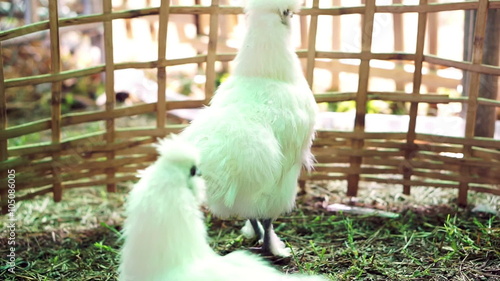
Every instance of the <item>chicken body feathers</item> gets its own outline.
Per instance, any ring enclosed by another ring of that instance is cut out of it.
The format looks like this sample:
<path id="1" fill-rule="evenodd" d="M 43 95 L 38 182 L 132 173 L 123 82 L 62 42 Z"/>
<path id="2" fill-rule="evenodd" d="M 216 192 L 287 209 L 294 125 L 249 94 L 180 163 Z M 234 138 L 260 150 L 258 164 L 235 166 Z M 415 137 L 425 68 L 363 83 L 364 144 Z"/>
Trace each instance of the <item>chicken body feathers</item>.
<path id="1" fill-rule="evenodd" d="M 306 83 L 292 83 L 259 77 L 247 77 L 234 75 L 220 86 L 209 107 L 181 134 L 182 138 L 194 143 L 201 150 L 201 162 L 200 166 L 207 184 L 207 202 L 212 212 L 221 217 L 236 216 L 247 218 L 274 218 L 293 208 L 296 191 L 296 183 L 302 164 L 310 165 L 312 162 L 309 147 L 312 140 L 316 103 Z"/>
<path id="2" fill-rule="evenodd" d="M 125 241 L 120 253 L 119 281 L 257 281 L 326 281 L 322 276 L 310 276 L 297 274 L 289 275 L 280 272 L 260 257 L 245 251 L 237 251 L 221 257 L 211 249 L 207 241 L 207 234 L 202 212 L 199 207 L 204 191 L 204 179 L 190 173 L 190 168 L 198 165 L 197 149 L 178 139 L 174 141 L 167 139 L 159 143 L 158 150 L 161 155 L 154 164 L 150 166 L 141 174 L 141 178 L 131 191 L 127 201 L 126 213 L 127 217 L 123 231 Z"/>

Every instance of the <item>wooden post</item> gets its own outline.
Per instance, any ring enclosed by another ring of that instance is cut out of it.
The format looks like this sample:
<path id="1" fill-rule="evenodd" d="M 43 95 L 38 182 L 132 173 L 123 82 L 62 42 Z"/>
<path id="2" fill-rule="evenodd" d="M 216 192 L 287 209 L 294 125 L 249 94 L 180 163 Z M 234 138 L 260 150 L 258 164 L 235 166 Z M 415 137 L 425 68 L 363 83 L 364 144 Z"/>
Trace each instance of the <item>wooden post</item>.
<path id="1" fill-rule="evenodd" d="M 214 94 L 215 88 L 215 65 L 216 59 L 218 31 L 219 21 L 219 0 L 212 0 L 210 15 L 209 35 L 208 50 L 207 52 L 206 69 L 205 100 L 208 104 L 208 102 Z"/>
<path id="2" fill-rule="evenodd" d="M 483 64 L 494 65 L 494 66 L 499 65 L 500 50 L 500 9 L 489 9 L 486 27 L 486 35 L 484 39 L 484 50 L 482 62 Z M 477 136 L 493 138 L 495 133 L 496 107 L 484 105 L 479 105 L 476 120 L 474 135 Z M 490 75 L 481 75 L 479 89 L 479 97 L 496 100 L 498 93 L 498 76 Z"/>
<path id="3" fill-rule="evenodd" d="M 403 27 L 404 27 L 403 15 L 399 13 L 392 14 L 393 18 L 394 43 L 394 52 L 404 52 L 404 42 L 405 40 Z M 396 91 L 403 92 L 405 91 L 405 86 L 407 82 L 403 80 L 395 79 Z M 398 111 L 405 111 L 405 102 L 393 102 L 393 104 L 391 107 L 393 111 L 397 110 Z M 401 61 L 397 61 L 394 69 L 403 69 L 405 64 Z M 402 4 L 402 0 L 393 0 L 393 4 Z"/>
<path id="4" fill-rule="evenodd" d="M 365 126 L 366 109 L 368 96 L 368 91 L 370 64 L 370 60 L 372 40 L 375 9 L 375 0 L 366 0 L 365 12 L 364 13 L 362 30 L 361 55 L 361 63 L 359 69 L 359 73 L 358 90 L 356 98 L 356 111 L 354 129 L 354 137 L 352 143 L 352 150 L 360 153 L 364 146 L 364 139 L 360 136 L 364 134 Z M 347 177 L 347 181 L 348 185 L 347 190 L 347 196 L 356 196 L 358 191 L 361 169 L 361 165 L 363 160 L 363 156 L 351 156 L 349 159 L 351 170 Z"/>
<path id="5" fill-rule="evenodd" d="M 486 25 L 486 35 L 484 45 L 484 51 L 482 63 L 492 65 L 498 65 L 499 61 L 500 24 L 500 9 L 490 9 L 488 12 L 488 17 Z M 493 137 L 495 130 L 495 107 L 483 105 L 479 105 L 474 133 L 475 136 L 488 137 Z M 473 10 L 465 11 L 464 38 L 464 53 L 463 57 L 466 62 L 472 60 L 472 48 L 475 23 L 477 12 Z M 479 96 L 482 97 L 495 100 L 499 92 L 498 85 L 498 77 L 491 75 L 480 75 L 480 81 Z M 462 80 L 463 90 L 463 96 L 469 96 L 470 76 L 468 72 L 465 72 Z M 467 110 L 467 104 L 464 105 L 461 115 L 465 118 Z"/>
<path id="6" fill-rule="evenodd" d="M 478 65 L 482 62 L 487 19 L 488 15 L 488 0 L 480 0 L 479 3 L 474 31 L 474 37 L 472 52 L 472 65 Z M 476 72 L 470 73 L 470 84 L 468 87 L 468 104 L 466 116 L 465 140 L 473 139 L 476 125 L 476 118 L 478 107 L 478 102 L 480 82 L 480 73 Z M 467 198 L 469 187 L 469 178 L 471 174 L 470 168 L 467 164 L 462 163 L 460 170 L 463 179 L 459 181 L 458 204 L 464 207 L 467 203 Z M 464 159 L 469 159 L 472 155 L 472 146 L 466 143 L 463 147 L 463 151 Z"/>
<path id="7" fill-rule="evenodd" d="M 411 180 L 413 172 L 410 162 L 414 155 L 415 151 L 415 144 L 414 142 L 416 138 L 416 122 L 418 111 L 418 102 L 412 102 L 410 106 L 409 115 L 409 123 L 406 142 L 405 161 L 402 167 L 403 178 L 405 182 L 403 185 L 403 194 L 410 194 L 411 185 L 407 183 Z M 413 84 L 412 95 L 419 96 L 422 82 L 422 75 L 423 55 L 425 43 L 425 34 L 427 22 L 427 12 L 420 12 L 418 16 L 418 26 L 415 57 L 415 70 L 413 80 Z M 427 0 L 420 0 L 419 6 L 428 5 Z"/>
<path id="8" fill-rule="evenodd" d="M 170 4 L 170 0 L 162 0 L 160 8 L 159 17 L 158 42 L 158 61 L 157 76 L 158 84 L 157 115 L 157 129 L 164 129 L 166 122 L 166 67 L 162 64 L 166 64 L 166 55 L 167 39 L 169 12 Z"/>
<path id="9" fill-rule="evenodd" d="M 114 89 L 114 67 L 113 44 L 113 36 L 112 23 L 109 19 L 104 21 L 104 40 L 105 62 L 105 73 L 106 77 L 105 82 L 105 87 L 106 97 L 105 110 L 110 117 L 114 109 L 116 97 Z M 111 117 L 106 120 L 106 128 L 105 141 L 109 144 L 113 144 L 115 140 L 115 119 Z M 106 171 L 107 181 L 108 179 L 107 188 L 107 192 L 117 192 L 116 183 L 112 182 L 115 176 L 115 168 L 107 168 Z M 103 14 L 109 14 L 112 12 L 112 5 L 111 0 L 103 0 Z M 106 152 L 107 161 L 111 161 L 115 159 L 115 155 L 114 151 Z"/>
<path id="10" fill-rule="evenodd" d="M 60 74 L 61 68 L 59 34 L 58 1 L 56 0 L 51 0 L 49 3 L 49 17 L 50 39 L 51 61 L 51 74 Z M 62 90 L 62 81 L 54 81 L 52 85 L 51 108 L 52 112 L 51 128 L 52 132 L 52 144 L 59 144 L 61 141 L 61 112 Z M 62 186 L 60 178 L 60 152 L 54 152 L 52 155 L 53 191 L 53 195 L 54 201 L 58 202 L 62 200 Z"/>
<path id="11" fill-rule="evenodd" d="M 341 20 L 340 16 L 333 16 L 332 37 L 332 50 L 340 51 L 341 47 Z M 332 60 L 331 62 L 331 66 L 330 70 L 331 74 L 331 84 L 330 91 L 339 91 L 340 78 L 339 77 L 340 71 L 338 71 L 336 66 L 338 61 Z M 332 0 L 332 6 L 335 7 L 340 6 L 340 0 Z"/>
<path id="12" fill-rule="evenodd" d="M 429 53 L 433 55 L 437 55 L 438 48 L 439 26 L 439 18 L 438 13 L 428 13 L 428 27 L 429 25 L 428 34 L 428 41 Z M 429 103 L 427 111 L 428 115 L 437 116 L 438 112 L 438 108 L 436 103 Z M 436 88 L 433 84 L 429 84 L 427 90 L 428 93 L 433 93 L 437 91 L 437 86 Z M 435 75 L 437 70 L 435 66 L 431 64 L 429 67 L 429 72 Z M 431 1 L 431 3 L 436 2 L 435 0 Z"/>
<path id="13" fill-rule="evenodd" d="M 316 51 L 316 40 L 318 21 L 318 15 L 311 15 L 308 38 L 307 62 L 306 65 L 306 79 L 311 89 L 313 88 L 313 83 L 315 63 Z M 313 8 L 319 8 L 319 0 L 313 0 Z"/>

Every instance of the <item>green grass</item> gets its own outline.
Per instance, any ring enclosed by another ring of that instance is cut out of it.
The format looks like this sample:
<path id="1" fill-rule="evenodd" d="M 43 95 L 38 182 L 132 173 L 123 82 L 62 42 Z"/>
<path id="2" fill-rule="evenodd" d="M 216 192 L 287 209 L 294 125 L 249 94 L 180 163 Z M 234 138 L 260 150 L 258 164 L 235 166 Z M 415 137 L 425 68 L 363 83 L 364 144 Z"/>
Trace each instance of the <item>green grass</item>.
<path id="1" fill-rule="evenodd" d="M 274 225 L 277 232 L 292 249 L 292 257 L 285 259 L 272 259 L 273 264 L 282 271 L 291 273 L 298 272 L 324 274 L 334 280 L 500 280 L 500 220 L 494 215 L 471 212 L 470 208 L 462 209 L 453 204 L 454 192 L 426 189 L 417 190 L 414 196 L 402 196 L 392 187 L 390 191 L 364 188 L 356 205 L 374 207 L 399 213 L 399 218 L 388 218 L 328 212 L 320 206 L 326 202 L 335 203 L 344 201 L 342 184 L 318 183 L 305 195 L 298 197 L 296 211 L 278 219 Z M 16 276 L 6 271 L 6 253 L 2 251 L 0 269 L 0 280 L 115 280 L 118 263 L 117 254 L 122 242 L 119 238 L 123 218 L 123 205 L 128 187 L 122 187 L 118 194 L 108 194 L 99 188 L 69 190 L 65 192 L 63 203 L 53 203 L 49 196 L 40 196 L 34 200 L 19 203 L 16 248 L 17 259 Z M 255 246 L 255 242 L 246 239 L 238 232 L 244 222 L 240 220 L 220 220 L 207 213 L 206 220 L 212 248 L 222 254 Z M 498 209 L 499 198 L 477 194 L 471 201 L 491 204 Z M 438 191 L 441 199 L 440 204 L 427 204 L 435 201 Z M 5 235 L 1 235 L 1 244 L 6 245 Z"/>

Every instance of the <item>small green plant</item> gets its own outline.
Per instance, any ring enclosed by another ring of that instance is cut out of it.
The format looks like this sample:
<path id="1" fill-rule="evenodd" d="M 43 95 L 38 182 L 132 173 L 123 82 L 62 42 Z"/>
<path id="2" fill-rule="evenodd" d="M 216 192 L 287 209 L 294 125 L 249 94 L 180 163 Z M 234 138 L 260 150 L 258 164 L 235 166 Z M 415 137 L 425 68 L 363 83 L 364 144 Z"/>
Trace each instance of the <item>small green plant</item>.
<path id="1" fill-rule="evenodd" d="M 116 254 L 119 252 L 115 249 L 107 245 L 106 245 L 102 242 L 96 242 L 95 241 L 94 246 L 97 248 L 101 250 L 110 252 Z"/>
<path id="2" fill-rule="evenodd" d="M 457 216 L 453 216 L 448 215 L 444 224 L 442 228 L 439 228 L 439 231 L 445 234 L 444 239 L 445 244 L 442 248 L 451 252 L 449 254 L 465 256 L 469 253 L 474 252 L 481 249 L 476 244 L 474 240 L 470 237 L 470 233 L 465 230 L 460 228 L 457 223 Z"/>

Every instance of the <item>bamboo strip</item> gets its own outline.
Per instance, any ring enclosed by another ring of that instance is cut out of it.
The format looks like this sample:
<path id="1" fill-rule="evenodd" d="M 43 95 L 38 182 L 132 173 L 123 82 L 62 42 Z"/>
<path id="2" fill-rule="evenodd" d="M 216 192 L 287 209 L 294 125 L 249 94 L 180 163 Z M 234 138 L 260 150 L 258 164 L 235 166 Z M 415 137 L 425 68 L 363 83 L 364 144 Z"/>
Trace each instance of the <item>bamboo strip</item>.
<path id="1" fill-rule="evenodd" d="M 413 95 L 402 92 L 397 91 L 393 92 L 368 92 L 368 100 L 375 100 L 394 101 L 422 103 L 467 103 L 468 99 L 465 97 L 454 97 L 452 98 L 448 96 L 440 94 L 427 94 Z M 356 96 L 356 93 L 342 93 L 328 92 L 326 93 L 318 93 L 314 95 L 316 100 L 318 103 L 325 102 L 337 102 L 354 100 Z M 500 106 L 500 101 L 483 98 L 478 98 L 478 103 L 483 105 L 492 106 Z"/>
<path id="2" fill-rule="evenodd" d="M 58 4 L 58 0 L 49 1 L 49 18 L 50 40 L 51 66 L 51 74 L 58 74 L 61 70 L 60 48 L 59 35 L 59 27 Z M 61 142 L 61 113 L 62 91 L 62 82 L 52 82 L 51 109 L 51 120 L 50 124 L 51 132 L 51 143 L 57 145 Z M 61 171 L 54 165 L 52 168 L 53 190 L 53 197 L 55 202 L 58 202 L 62 200 L 62 186 L 60 176 Z M 60 154 L 57 150 L 52 153 L 52 161 L 56 164 L 60 158 Z"/>
<path id="3" fill-rule="evenodd" d="M 375 0 L 366 0 L 363 22 L 361 48 L 362 57 L 359 69 L 359 73 L 358 92 L 356 98 L 356 111 L 354 129 L 354 134 L 360 134 L 364 132 L 365 126 L 366 105 L 367 103 L 369 77 L 370 65 L 370 59 L 367 54 L 371 54 L 371 49 L 375 7 Z M 360 177 L 360 173 L 356 174 L 349 174 L 348 179 L 347 196 L 356 196 Z M 351 168 L 354 170 L 359 170 L 362 162 L 362 157 L 352 156 L 350 159 Z M 364 139 L 353 139 L 352 144 L 352 149 L 356 151 L 362 149 L 364 145 Z"/>
<path id="4" fill-rule="evenodd" d="M 91 144 L 100 143 L 104 142 L 104 132 L 96 132 L 69 139 L 58 144 L 46 143 L 48 144 L 38 144 L 28 145 L 11 148 L 9 151 L 9 155 L 13 157 L 19 157 L 21 156 L 28 157 L 33 161 L 33 154 L 39 154 L 44 155 L 40 157 L 46 157 L 50 155 L 55 151 L 59 150 L 63 150 L 69 147 L 74 146 L 76 147 L 81 145 L 84 146 L 88 146 L 89 142 Z"/>
<path id="5" fill-rule="evenodd" d="M 500 189 L 491 188 L 487 188 L 478 186 L 471 185 L 470 187 L 469 185 L 469 190 L 472 191 L 480 192 L 482 193 L 491 194 L 495 195 L 500 196 Z"/>
<path id="6" fill-rule="evenodd" d="M 425 144 L 416 144 L 414 148 L 415 148 L 415 151 L 420 151 L 436 153 L 441 153 L 445 152 L 452 153 L 460 153 L 462 152 L 462 148 L 461 146 L 445 144 L 440 144 L 429 143 Z"/>
<path id="7" fill-rule="evenodd" d="M 476 177 L 465 177 L 461 176 L 459 172 L 460 168 L 457 166 L 455 169 L 451 170 L 456 172 L 453 174 L 444 174 L 441 172 L 431 172 L 428 165 L 433 163 L 418 162 L 412 161 L 413 168 L 415 168 L 414 175 L 430 179 L 452 181 L 467 180 L 472 183 L 489 184 L 494 184 L 498 183 L 499 179 L 496 175 L 500 170 L 496 168 L 496 172 L 491 171 L 490 173 L 491 177 L 486 178 Z M 367 174 L 371 173 L 376 174 L 385 173 L 384 171 L 390 174 L 395 174 L 400 173 L 400 167 L 384 167 L 383 170 L 379 171 L 380 167 L 364 167 L 359 170 L 355 170 L 350 168 L 344 167 L 321 167 L 315 166 L 315 172 L 321 172 L 343 173 L 347 174 L 354 173 Z M 411 180 L 408 180 L 407 183 L 411 183 Z M 438 166 L 442 168 L 444 166 L 440 165 Z"/>
<path id="8" fill-rule="evenodd" d="M 486 148 L 496 149 L 500 149 L 500 143 L 499 141 L 486 138 L 477 137 L 464 139 L 464 138 L 435 135 L 427 134 L 417 133 L 416 140 L 420 141 L 429 142 L 445 143 L 452 144 L 463 145 L 476 146 Z"/>
<path id="9" fill-rule="evenodd" d="M 448 188 L 456 188 L 456 184 L 447 182 L 437 181 L 412 180 L 396 179 L 381 178 L 372 176 L 361 176 L 361 180 L 367 182 L 375 182 L 383 184 L 396 184 L 400 185 L 421 186 L 427 187 Z"/>
<path id="10" fill-rule="evenodd" d="M 61 158 L 57 164 L 64 170 L 71 168 L 73 168 L 81 163 L 87 163 L 87 162 L 101 159 L 106 156 L 105 152 L 113 151 L 118 155 L 137 156 L 137 153 L 130 153 L 131 148 L 133 148 L 145 145 L 149 145 L 154 141 L 150 138 L 142 138 L 142 140 L 132 141 L 122 143 L 118 143 L 84 147 L 79 147 L 78 145 L 60 152 Z M 48 170 L 56 164 L 45 156 L 40 157 L 31 157 L 28 159 L 27 157 L 21 158 L 25 161 L 19 161 L 10 165 L 13 169 L 14 167 L 18 173 L 27 172 L 40 173 L 41 171 Z M 140 153 L 146 155 L 156 155 L 156 151 L 152 147 L 145 150 L 150 153 Z M 89 169 L 88 165 L 81 168 L 84 169 Z"/>
<path id="11" fill-rule="evenodd" d="M 437 94 L 429 94 L 421 95 L 419 91 L 412 94 L 407 94 L 403 92 L 368 92 L 368 99 L 371 100 L 399 101 L 406 102 L 418 103 L 422 102 L 431 103 L 441 103 L 458 102 L 462 100 L 458 98 L 449 98 L 448 96 Z M 410 110 L 410 119 L 412 115 Z"/>
<path id="12" fill-rule="evenodd" d="M 147 163 L 145 163 L 131 167 L 118 167 L 117 169 L 117 173 L 127 174 L 131 174 L 135 176 L 133 177 L 138 177 L 138 172 L 142 170 L 145 170 L 151 163 L 149 162 Z"/>
<path id="13" fill-rule="evenodd" d="M 47 23 L 47 28 L 38 32 L 16 37 L 3 41 L 5 47 L 17 46 L 25 44 L 32 41 L 43 40 L 49 37 L 48 22 Z M 81 32 L 85 33 L 91 31 L 95 31 L 100 25 L 100 23 L 90 23 L 90 24 L 70 26 L 64 27 L 60 27 L 59 31 L 61 36 L 66 33 L 73 32 Z M 99 31 L 96 32 L 99 33 Z"/>
<path id="14" fill-rule="evenodd" d="M 143 136 L 147 136 L 151 137 L 162 138 L 172 133 L 177 134 L 187 125 L 170 125 L 164 128 L 146 129 L 138 128 L 140 129 L 118 129 L 116 132 L 116 138 L 123 139 L 132 138 L 138 136 L 138 135 Z"/>
<path id="15" fill-rule="evenodd" d="M 122 183 L 130 181 L 136 181 L 138 180 L 137 176 L 131 175 L 127 176 L 120 176 L 109 179 L 97 180 L 85 182 L 73 183 L 69 183 L 64 185 L 64 189 L 75 188 L 90 187 L 94 186 L 105 185 L 115 185 L 119 183 Z"/>
<path id="16" fill-rule="evenodd" d="M 100 65 L 79 70 L 71 70 L 65 71 L 55 74 L 47 74 L 37 75 L 19 78 L 14 78 L 5 80 L 5 84 L 6 88 L 17 87 L 38 84 L 65 80 L 71 78 L 76 78 L 100 73 L 105 71 L 105 65 Z M 173 59 L 157 62 L 159 61 L 141 62 L 131 62 L 115 63 L 115 70 L 127 69 L 132 68 L 139 69 L 143 69 L 181 65 L 191 63 L 203 63 L 206 59 L 206 55 L 199 55 L 191 57 L 177 59 Z M 233 59 L 235 55 L 222 54 L 217 55 L 217 60 L 224 61 L 228 61 Z"/>
<path id="17" fill-rule="evenodd" d="M 489 0 L 479 0 L 479 5 L 477 10 L 476 23 L 474 33 L 474 37 L 472 53 L 472 65 L 480 65 L 482 61 L 484 42 L 484 38 L 486 35 L 486 27 Z M 466 115 L 465 134 L 465 142 L 473 138 L 474 134 L 478 105 L 480 74 L 476 72 L 472 72 L 470 76 L 468 96 L 468 103 Z M 467 203 L 467 198 L 470 182 L 468 179 L 473 175 L 472 165 L 465 165 L 469 163 L 463 163 L 461 167 L 461 173 L 464 178 L 460 180 L 457 200 L 459 205 L 465 206 Z M 463 149 L 463 153 L 465 160 L 473 156 L 472 146 L 464 142 Z"/>
<path id="18" fill-rule="evenodd" d="M 140 157 L 132 157 L 101 161 L 88 161 L 71 167 L 67 167 L 67 173 L 61 175 L 61 181 L 64 182 L 73 181 L 90 178 L 98 176 L 105 176 L 107 180 L 112 180 L 112 178 L 107 177 L 106 169 L 110 168 L 114 169 L 134 162 L 132 161 L 143 162 L 148 162 L 152 161 L 154 157 L 150 156 L 144 156 Z M 36 181 L 31 180 L 33 179 L 20 177 L 16 179 L 17 181 L 16 187 L 20 190 L 28 188 L 35 188 L 51 184 L 53 180 L 51 177 L 40 178 Z M 74 169 L 75 171 L 88 170 L 88 172 L 68 173 Z"/>
<path id="19" fill-rule="evenodd" d="M 407 71 L 403 68 L 397 65 L 402 63 L 399 61 L 394 61 L 396 68 L 390 69 L 372 66 L 371 69 L 371 76 L 392 80 L 396 83 L 406 84 L 413 79 L 413 73 Z M 452 78 L 438 76 L 434 73 L 428 72 L 422 75 L 426 85 L 431 88 L 443 87 L 456 88 L 460 85 L 460 80 Z M 351 64 L 340 61 L 332 61 L 318 60 L 316 63 L 317 68 L 325 69 L 331 72 L 331 68 L 335 68 L 341 70 L 341 72 L 358 74 L 359 65 Z"/>
<path id="20" fill-rule="evenodd" d="M 368 100 L 400 101 L 404 102 L 445 103 L 459 102 L 460 103 L 466 103 L 467 99 L 462 97 L 456 98 L 451 98 L 445 95 L 435 94 L 415 95 L 411 95 L 404 92 L 397 92 L 368 92 Z M 323 102 L 338 102 L 343 101 L 354 100 L 356 96 L 356 93 L 343 93 L 327 92 L 329 93 L 324 93 L 314 94 L 315 98 L 318 103 Z M 487 99 L 482 99 L 481 104 L 493 106 L 500 106 L 500 101 L 496 101 Z"/>
<path id="21" fill-rule="evenodd" d="M 321 173 L 342 173 L 347 175 L 350 174 L 391 174 L 395 175 L 400 173 L 400 172 L 397 168 L 389 167 L 362 167 L 358 170 L 355 170 L 350 167 L 340 167 L 336 166 L 338 167 L 315 167 L 314 172 Z"/>
<path id="22" fill-rule="evenodd" d="M 481 168 L 481 167 L 486 168 L 500 168 L 500 162 L 487 162 L 480 158 L 467 157 L 457 158 L 441 155 L 432 154 L 423 152 L 419 152 L 415 154 L 416 158 L 422 159 L 426 159 L 434 161 L 438 161 L 444 163 L 443 170 L 446 170 L 446 165 L 450 164 L 454 164 L 462 166 L 467 166 Z"/>
<path id="23" fill-rule="evenodd" d="M 116 109 L 111 112 L 102 111 L 90 113 L 81 113 L 67 114 L 62 117 L 61 124 L 63 127 L 77 124 L 103 120 L 108 119 L 113 119 L 155 112 L 155 104 L 142 104 Z M 8 139 L 28 134 L 42 131 L 50 128 L 50 120 L 47 119 L 8 128 L 5 132 L 4 139 Z M 204 106 L 204 101 L 193 100 L 191 101 L 173 101 L 168 103 L 167 108 L 169 110 L 183 108 L 198 108 Z"/>
<path id="24" fill-rule="evenodd" d="M 215 91 L 215 78 L 215 66 L 217 47 L 217 42 L 219 27 L 219 14 L 220 10 L 219 5 L 219 0 L 212 0 L 211 8 L 212 8 L 210 16 L 209 33 L 209 38 L 207 54 L 206 66 L 205 73 L 206 77 L 205 90 L 205 100 L 209 101 L 213 95 Z"/>
<path id="25" fill-rule="evenodd" d="M 348 143 L 347 140 L 328 139 L 320 138 L 316 138 L 313 143 L 314 148 L 315 147 L 328 146 L 342 147 L 340 146 L 347 146 Z"/>
<path id="26" fill-rule="evenodd" d="M 430 169 L 441 170 L 445 167 L 443 162 L 433 161 L 428 161 L 424 159 L 420 160 L 414 159 L 406 163 L 401 160 L 403 159 L 393 158 L 395 159 L 382 158 L 384 159 L 378 158 L 366 158 L 363 163 L 367 165 L 384 166 L 396 168 L 399 170 L 398 174 L 401 174 L 401 170 L 406 167 L 413 169 Z M 458 172 L 460 167 L 457 163 L 457 165 L 452 165 L 446 166 L 447 170 L 457 172 Z"/>
<path id="27" fill-rule="evenodd" d="M 65 80 L 71 78 L 76 78 L 99 73 L 104 71 L 104 65 L 101 65 L 79 70 L 71 70 L 65 71 L 55 74 L 45 74 L 19 78 L 7 79 L 5 82 L 6 88 L 18 87 L 23 86 Z M 115 64 L 115 70 L 132 68 L 141 69 L 163 67 L 193 63 L 201 63 L 206 61 L 206 55 L 198 55 L 192 57 L 160 61 L 140 62 L 128 62 Z M 430 63 L 448 67 L 454 67 L 459 69 L 482 73 L 483 74 L 500 75 L 500 68 L 495 66 L 483 65 L 475 65 L 465 62 L 459 62 L 441 58 L 434 57 L 430 55 L 424 55 L 424 61 Z M 339 59 L 346 58 L 361 59 L 361 53 L 350 53 L 332 52 L 316 51 L 317 58 Z M 379 53 L 370 55 L 372 59 L 383 60 L 414 60 L 415 54 L 393 53 L 386 54 Z M 405 75 L 407 72 L 400 70 L 380 69 L 374 68 L 374 75 L 386 78 L 397 78 L 394 73 Z M 334 67 L 341 69 L 345 72 L 357 72 L 358 66 L 336 62 Z M 453 79 L 440 77 L 440 86 L 455 87 L 458 82 Z M 230 61 L 234 59 L 235 54 L 216 54 L 216 61 Z M 298 58 L 307 58 L 307 51 L 297 51 Z M 332 65 L 326 65 L 320 61 L 317 66 L 329 69 Z M 423 77 L 430 77 L 430 74 L 424 74 Z M 403 75 L 400 79 L 404 78 Z"/>
<path id="28" fill-rule="evenodd" d="M 356 93 L 323 93 L 319 94 L 314 94 L 315 99 L 317 103 L 328 102 L 338 102 L 345 101 L 354 100 L 356 96 Z"/>
<path id="29" fill-rule="evenodd" d="M 58 73 L 50 74 L 44 74 L 18 78 L 14 78 L 5 80 L 5 87 L 8 88 L 26 86 L 30 85 L 34 85 L 44 83 L 50 83 L 54 82 L 61 81 L 71 78 L 77 78 L 90 75 L 96 74 L 101 72 L 104 70 L 104 66 L 99 66 L 91 67 L 79 70 L 74 70 L 62 71 Z"/>
<path id="30" fill-rule="evenodd" d="M 31 192 L 28 194 L 16 197 L 16 200 L 19 202 L 24 200 L 28 200 L 33 198 L 39 195 L 42 195 L 50 192 L 54 189 L 53 188 L 51 184 L 50 186 L 36 191 L 35 192 Z M 3 208 L 6 206 L 2 205 L 2 209 Z"/>
<path id="31" fill-rule="evenodd" d="M 357 139 L 371 139 L 402 140 L 406 138 L 406 133 L 379 132 L 346 132 L 326 130 L 317 130 L 317 138 L 323 138 L 327 139 L 332 138 L 343 138 L 352 140 Z"/>
<path id="32" fill-rule="evenodd" d="M 425 55 L 424 60 L 425 62 L 442 66 L 451 67 L 471 72 L 492 75 L 500 75 L 500 67 L 498 66 L 485 65 L 480 62 L 476 64 L 468 62 L 456 61 L 448 59 L 442 58 L 432 55 Z"/>
<path id="33" fill-rule="evenodd" d="M 315 64 L 316 50 L 316 42 L 318 23 L 318 15 L 311 15 L 309 25 L 308 43 L 307 56 L 306 67 L 306 71 L 305 76 L 310 88 L 313 89 L 313 84 Z M 319 6 L 319 0 L 313 0 L 313 9 L 318 8 Z"/>
<path id="34" fill-rule="evenodd" d="M 111 20 L 104 20 L 104 42 L 105 64 L 105 71 L 106 77 L 105 82 L 106 96 L 105 111 L 109 114 L 113 113 L 116 98 L 114 88 L 114 78 L 113 35 L 113 29 Z M 115 142 L 115 119 L 106 119 L 106 130 L 105 139 L 108 144 Z M 112 14 L 112 4 L 111 0 L 103 0 L 103 14 Z M 107 179 L 110 180 L 115 176 L 114 168 L 107 168 L 106 171 Z M 107 185 L 107 192 L 116 192 L 117 190 L 115 184 L 111 183 Z M 115 156 L 113 152 L 107 152 L 107 160 L 113 160 Z"/>
<path id="35" fill-rule="evenodd" d="M 161 62 L 166 61 L 167 35 L 169 19 L 170 0 L 162 0 L 160 5 L 159 18 L 158 45 L 158 61 Z M 166 124 L 166 68 L 161 66 L 157 68 L 157 75 L 158 87 L 157 96 L 158 94 L 157 103 L 157 128 L 164 128 Z"/>
<path id="36" fill-rule="evenodd" d="M 443 171 L 444 168 L 446 168 L 446 171 L 455 172 L 459 173 L 460 169 L 460 165 L 458 164 L 452 165 L 454 164 L 446 164 L 442 162 L 433 161 L 429 161 L 425 159 L 422 160 L 418 159 L 413 159 L 408 163 L 412 168 L 419 169 L 432 169 L 440 171 Z"/>
<path id="37" fill-rule="evenodd" d="M 459 10 L 470 10 L 477 9 L 478 5 L 477 1 L 472 2 L 468 1 L 467 2 L 443 3 L 435 3 L 424 5 L 378 5 L 374 8 L 376 13 L 391 13 L 395 14 L 406 13 L 430 13 Z M 364 7 L 360 6 L 353 7 L 343 7 L 321 8 L 317 8 L 303 9 L 299 15 L 329 15 L 334 16 L 350 14 L 363 14 L 365 11 Z M 500 8 L 500 1 L 495 0 L 491 0 L 490 8 Z"/>
<path id="38" fill-rule="evenodd" d="M 365 140 L 365 147 L 371 149 L 388 148 L 392 149 L 403 150 L 407 147 L 406 143 L 401 142 L 397 141 L 398 142 L 390 141 L 370 140 Z"/>
<path id="39" fill-rule="evenodd" d="M 365 54 L 353 52 L 326 51 L 316 51 L 316 58 L 321 59 L 363 59 L 367 56 L 372 59 L 381 60 L 397 60 L 410 61 L 414 60 L 415 54 L 411 53 L 398 52 L 386 53 L 377 53 Z M 300 57 L 304 56 L 305 51 L 298 51 L 299 58 Z"/>
<path id="40" fill-rule="evenodd" d="M 329 174 L 329 175 L 314 173 L 309 174 L 311 175 L 304 175 L 304 178 L 308 180 L 315 181 L 329 181 L 346 180 L 347 177 L 344 175 L 340 175 L 336 174 L 334 175 Z"/>
<path id="41" fill-rule="evenodd" d="M 119 156 L 128 155 L 138 155 L 140 154 L 153 155 L 157 153 L 155 148 L 151 146 L 136 146 L 138 147 L 134 147 L 127 150 L 117 151 L 117 154 L 115 154 Z"/>
<path id="42" fill-rule="evenodd" d="M 422 73 L 423 55 L 425 40 L 425 35 L 427 20 L 427 13 L 418 13 L 418 27 L 416 45 L 415 62 L 415 70 L 413 80 L 412 96 L 420 97 L 420 90 L 422 82 Z M 415 133 L 418 107 L 418 103 L 411 103 L 409 113 L 409 123 L 407 137 L 406 139 L 408 148 L 405 152 L 405 161 L 409 162 L 413 158 L 414 150 L 414 145 L 416 137 L 416 131 Z M 407 181 L 411 180 L 412 174 L 412 169 L 403 169 L 403 178 Z M 409 185 L 403 185 L 403 194 L 410 194 L 411 186 Z M 427 0 L 420 0 L 419 5 L 428 5 Z"/>
<path id="43" fill-rule="evenodd" d="M 499 182 L 500 178 L 485 178 L 473 176 L 465 175 L 461 173 L 451 174 L 445 174 L 438 172 L 430 172 L 418 170 L 417 169 L 413 171 L 413 175 L 423 177 L 429 179 L 434 179 L 446 181 L 466 181 L 469 183 L 485 184 L 489 184 L 493 185 Z"/>
<path id="44" fill-rule="evenodd" d="M 485 160 L 494 161 L 492 160 L 500 161 L 500 152 L 497 150 L 488 149 L 472 147 L 472 157 L 482 158 Z"/>
<path id="45" fill-rule="evenodd" d="M 323 163 L 336 163 L 349 164 L 349 156 L 341 156 L 323 155 L 325 156 L 317 155 L 319 156 L 315 156 L 316 161 Z"/>
<path id="46" fill-rule="evenodd" d="M 312 151 L 316 157 L 320 157 L 324 155 L 333 156 L 348 156 L 371 157 L 394 157 L 403 156 L 403 152 L 398 150 L 374 150 L 372 149 L 354 150 L 347 148 L 321 148 L 323 149 L 313 147 Z"/>
<path id="47" fill-rule="evenodd" d="M 31 160 L 29 157 L 25 157 L 21 158 L 22 157 L 18 157 L 12 159 L 1 162 L 0 163 L 0 169 L 5 170 L 9 169 L 13 169 L 17 170 L 23 168 L 23 167 L 26 168 L 31 164 Z"/>

